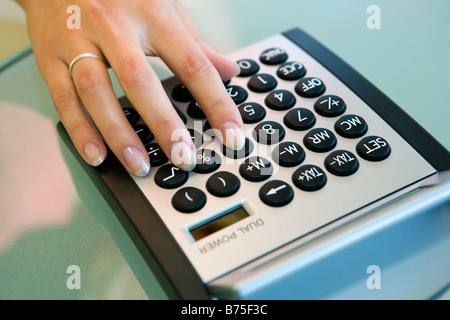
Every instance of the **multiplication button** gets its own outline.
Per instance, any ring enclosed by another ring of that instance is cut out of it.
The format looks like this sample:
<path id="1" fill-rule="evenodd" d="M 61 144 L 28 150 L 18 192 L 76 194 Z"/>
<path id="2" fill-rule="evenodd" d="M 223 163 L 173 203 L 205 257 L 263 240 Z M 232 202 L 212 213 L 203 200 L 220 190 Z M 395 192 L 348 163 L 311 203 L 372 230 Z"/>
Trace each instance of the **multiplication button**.
<path id="1" fill-rule="evenodd" d="M 320 189 L 324 187 L 327 181 L 327 177 L 324 171 L 320 167 L 313 165 L 307 164 L 309 165 L 304 165 L 300 167 L 294 172 L 292 176 L 292 180 L 295 186 L 302 190 L 307 191 L 315 191 Z"/>
<path id="2" fill-rule="evenodd" d="M 351 175 L 357 171 L 359 167 L 359 162 L 355 155 L 349 151 L 343 150 L 338 150 L 329 154 L 325 160 L 325 166 L 328 171 L 333 174 L 339 176 L 347 176 Z"/>
<path id="3" fill-rule="evenodd" d="M 383 138 L 378 136 L 369 136 L 362 139 L 357 145 L 356 149 L 358 154 L 364 159 L 370 161 L 381 161 L 385 159 L 389 156 L 391 152 L 391 148 L 387 141 Z"/>
<path id="4" fill-rule="evenodd" d="M 291 186 L 285 182 L 280 180 L 273 180 L 266 183 L 260 188 L 259 192 L 259 196 L 262 201 L 269 206 L 278 207 L 286 205 L 291 202 L 294 196 L 293 190 Z"/>

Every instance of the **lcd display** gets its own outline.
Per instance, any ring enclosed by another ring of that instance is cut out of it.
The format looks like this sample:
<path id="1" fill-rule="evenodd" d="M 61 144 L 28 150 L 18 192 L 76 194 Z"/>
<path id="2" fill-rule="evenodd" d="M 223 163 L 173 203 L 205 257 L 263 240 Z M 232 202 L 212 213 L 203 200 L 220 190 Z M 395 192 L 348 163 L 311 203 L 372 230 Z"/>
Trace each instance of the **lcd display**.
<path id="1" fill-rule="evenodd" d="M 190 232 L 194 239 L 197 241 L 213 233 L 218 231 L 239 221 L 249 216 L 249 215 L 241 205 L 240 207 L 236 208 L 213 220 L 207 222 L 201 225 L 190 230 Z"/>

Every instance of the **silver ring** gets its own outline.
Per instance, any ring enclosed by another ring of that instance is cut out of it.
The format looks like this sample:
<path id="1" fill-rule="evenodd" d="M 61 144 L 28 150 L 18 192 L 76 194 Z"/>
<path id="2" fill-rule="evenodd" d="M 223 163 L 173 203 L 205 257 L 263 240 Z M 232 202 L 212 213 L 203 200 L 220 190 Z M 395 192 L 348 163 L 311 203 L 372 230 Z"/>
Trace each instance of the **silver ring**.
<path id="1" fill-rule="evenodd" d="M 92 53 L 84 53 L 75 57 L 71 62 L 69 66 L 69 70 L 71 77 L 72 75 L 72 73 L 73 67 L 77 61 L 81 60 L 81 59 L 89 57 L 91 58 L 95 58 L 100 60 L 104 63 L 105 63 L 104 59 Z"/>

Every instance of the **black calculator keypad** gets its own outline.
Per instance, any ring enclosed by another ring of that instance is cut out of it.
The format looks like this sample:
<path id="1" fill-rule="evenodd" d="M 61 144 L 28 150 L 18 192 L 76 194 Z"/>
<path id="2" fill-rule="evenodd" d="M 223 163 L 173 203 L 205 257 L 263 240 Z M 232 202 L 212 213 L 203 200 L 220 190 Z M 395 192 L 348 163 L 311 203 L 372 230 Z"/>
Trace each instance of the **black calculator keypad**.
<path id="1" fill-rule="evenodd" d="M 357 114 L 347 114 L 347 105 L 343 98 L 330 92 L 325 96 L 327 89 L 324 81 L 312 74 L 305 78 L 308 69 L 299 61 L 288 61 L 288 54 L 284 49 L 275 47 L 266 50 L 260 54 L 258 62 L 252 59 L 245 58 L 237 61 L 240 68 L 239 78 L 247 77 L 246 86 L 233 84 L 232 80 L 224 82 L 227 92 L 236 104 L 244 123 L 248 125 L 253 125 L 252 132 L 253 139 L 246 138 L 245 146 L 240 150 L 232 150 L 223 145 L 221 152 L 203 147 L 204 139 L 203 132 L 214 140 L 215 134 L 200 107 L 184 85 L 178 84 L 172 89 L 171 96 L 175 101 L 185 103 L 187 116 L 198 121 L 202 121 L 202 132 L 188 128 L 196 148 L 196 166 L 193 174 L 207 175 L 204 187 L 209 194 L 216 197 L 230 197 L 239 191 L 241 186 L 240 176 L 248 183 L 263 183 L 259 188 L 259 199 L 268 206 L 277 207 L 284 206 L 290 203 L 294 197 L 294 189 L 298 191 L 315 192 L 325 187 L 328 180 L 328 175 L 344 177 L 356 174 L 361 164 L 358 157 L 371 162 L 381 161 L 389 157 L 391 150 L 389 143 L 382 137 L 373 135 L 364 137 L 369 130 L 369 126 L 365 119 Z M 152 142 L 153 135 L 126 97 L 119 99 L 125 115 L 143 142 L 150 158 L 151 167 L 157 167 L 154 177 L 156 184 L 165 189 L 182 188 L 173 194 L 172 203 L 175 209 L 184 213 L 191 213 L 200 210 L 207 202 L 207 195 L 200 186 L 181 187 L 188 181 L 190 173 L 182 170 L 171 164 L 165 164 L 169 161 L 156 142 Z M 295 188 L 285 181 L 269 179 L 276 174 L 272 161 L 281 169 L 292 170 L 291 181 Z M 241 162 L 238 170 L 240 177 L 226 170 L 218 171 L 226 157 Z M 338 144 L 338 139 L 359 139 L 354 150 L 339 149 L 333 151 Z M 253 140 L 261 144 L 270 151 L 270 160 L 257 154 L 252 154 L 255 148 Z M 320 163 L 311 163 L 308 153 L 324 154 Z M 268 118 L 269 112 L 281 114 L 282 123 Z M 185 124 L 189 119 L 174 104 L 175 109 Z M 288 131 L 296 133 L 297 141 L 290 136 L 289 141 L 283 141 Z M 260 62 L 272 71 L 261 71 Z M 286 83 L 291 83 L 291 89 L 286 89 Z M 254 102 L 250 94 L 255 95 Z M 320 119 L 320 126 L 316 125 Z M 332 124 L 327 127 L 325 123 Z"/>

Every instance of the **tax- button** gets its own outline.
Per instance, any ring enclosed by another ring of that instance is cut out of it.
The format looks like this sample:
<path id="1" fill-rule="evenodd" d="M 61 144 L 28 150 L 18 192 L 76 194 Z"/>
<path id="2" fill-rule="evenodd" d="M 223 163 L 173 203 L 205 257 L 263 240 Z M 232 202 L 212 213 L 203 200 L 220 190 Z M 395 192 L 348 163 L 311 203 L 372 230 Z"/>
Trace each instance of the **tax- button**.
<path id="1" fill-rule="evenodd" d="M 197 188 L 193 187 L 186 187 L 179 190 L 173 195 L 172 200 L 172 204 L 175 209 L 181 212 L 186 213 L 191 213 L 199 210 L 205 205 L 206 201 L 206 197 L 205 193 L 201 190 Z"/>
<path id="2" fill-rule="evenodd" d="M 358 170 L 359 166 L 359 162 L 354 154 L 349 151 L 343 150 L 338 150 L 329 154 L 325 160 L 325 166 L 328 171 L 335 175 L 340 176 L 348 176 L 354 173 Z"/>
<path id="3" fill-rule="evenodd" d="M 283 181 L 279 180 L 273 180 L 266 183 L 260 188 L 259 192 L 259 196 L 262 201 L 269 206 L 278 207 L 286 205 L 293 200 L 294 194 L 292 187 L 288 184 Z"/>

